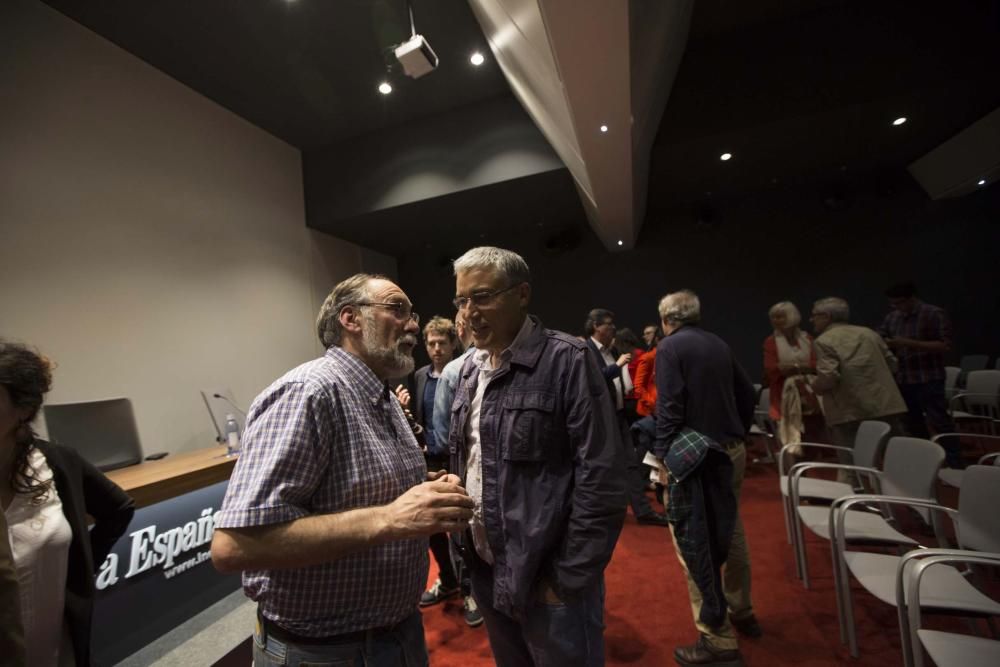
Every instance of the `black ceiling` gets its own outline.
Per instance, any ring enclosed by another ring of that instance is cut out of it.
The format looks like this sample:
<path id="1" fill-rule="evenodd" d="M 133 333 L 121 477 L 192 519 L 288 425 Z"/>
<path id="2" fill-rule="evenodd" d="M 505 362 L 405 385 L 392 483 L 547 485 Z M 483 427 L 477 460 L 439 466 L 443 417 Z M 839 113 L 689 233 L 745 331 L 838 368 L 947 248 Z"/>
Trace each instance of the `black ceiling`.
<path id="1" fill-rule="evenodd" d="M 1000 2 L 971 0 L 927 3 L 898 0 L 696 0 L 690 38 L 652 150 L 648 209 L 656 215 L 673 207 L 782 187 L 831 185 L 885 171 L 901 172 L 906 165 L 1000 104 Z M 375 86 L 385 74 L 384 48 L 409 35 L 404 0 L 173 0 L 169 2 L 123 0 L 47 0 L 48 4 L 248 120 L 305 151 L 510 92 L 502 74 L 489 57 L 483 68 L 470 67 L 467 56 L 477 49 L 488 55 L 487 45 L 465 0 L 413 0 L 418 31 L 426 35 L 442 60 L 438 71 L 414 82 L 393 71 L 394 94 L 380 97 Z M 491 202 L 532 201 L 547 183 L 542 175 L 480 190 L 479 210 L 494 210 Z M 563 218 L 581 218 L 581 208 L 564 176 L 541 221 L 526 226 L 542 234 Z M 433 205 L 435 220 L 469 221 L 467 195 Z M 404 231 L 415 218 L 398 212 L 387 216 Z M 910 120 L 898 128 L 889 123 L 900 115 Z M 726 150 L 735 156 L 727 163 L 717 157 Z M 372 247 L 396 254 L 398 248 L 378 245 Z M 561 211 L 551 211 L 553 200 L 563 202 Z"/>
<path id="2" fill-rule="evenodd" d="M 427 37 L 441 62 L 438 70 L 416 82 L 404 76 L 396 64 L 394 71 L 387 72 L 385 50 L 410 36 L 406 0 L 84 0 L 46 0 L 46 3 L 190 87 L 296 147 L 305 151 L 510 91 L 498 67 L 489 59 L 478 69 L 468 62 L 471 52 L 490 52 L 466 0 L 413 0 L 416 29 Z M 395 88 L 391 96 L 380 95 L 376 86 L 387 78 Z"/>

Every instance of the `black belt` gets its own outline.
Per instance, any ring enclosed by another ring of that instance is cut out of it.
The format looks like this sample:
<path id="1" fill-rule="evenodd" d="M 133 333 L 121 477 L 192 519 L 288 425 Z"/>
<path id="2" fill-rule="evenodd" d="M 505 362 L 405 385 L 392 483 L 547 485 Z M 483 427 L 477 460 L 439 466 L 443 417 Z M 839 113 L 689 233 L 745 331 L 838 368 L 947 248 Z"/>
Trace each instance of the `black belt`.
<path id="1" fill-rule="evenodd" d="M 280 626 L 263 616 L 258 608 L 257 617 L 265 636 L 271 636 L 281 641 L 292 644 L 311 645 L 344 645 L 362 643 L 370 639 L 375 638 L 393 630 L 397 626 L 385 626 L 335 635 L 319 637 L 311 637 L 299 635 Z"/>

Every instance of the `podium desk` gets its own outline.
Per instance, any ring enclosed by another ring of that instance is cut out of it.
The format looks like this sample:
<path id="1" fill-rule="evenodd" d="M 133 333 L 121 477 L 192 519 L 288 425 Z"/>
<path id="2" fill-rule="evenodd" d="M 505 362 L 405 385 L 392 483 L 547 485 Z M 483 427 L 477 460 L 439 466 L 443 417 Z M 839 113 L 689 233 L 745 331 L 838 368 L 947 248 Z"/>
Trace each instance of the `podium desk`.
<path id="1" fill-rule="evenodd" d="M 236 456 L 227 457 L 225 445 L 216 445 L 211 447 L 170 455 L 158 461 L 148 461 L 107 472 L 106 476 L 113 481 L 134 499 L 137 508 L 146 507 L 229 479 L 236 461 Z"/>
<path id="2" fill-rule="evenodd" d="M 240 575 L 221 575 L 211 566 L 210 545 L 217 516 L 237 457 L 226 457 L 226 446 L 217 445 L 111 471 L 105 474 L 135 500 L 137 510 L 126 532 L 117 542 L 98 572 L 93 637 L 95 664 L 116 664 L 240 588 Z"/>

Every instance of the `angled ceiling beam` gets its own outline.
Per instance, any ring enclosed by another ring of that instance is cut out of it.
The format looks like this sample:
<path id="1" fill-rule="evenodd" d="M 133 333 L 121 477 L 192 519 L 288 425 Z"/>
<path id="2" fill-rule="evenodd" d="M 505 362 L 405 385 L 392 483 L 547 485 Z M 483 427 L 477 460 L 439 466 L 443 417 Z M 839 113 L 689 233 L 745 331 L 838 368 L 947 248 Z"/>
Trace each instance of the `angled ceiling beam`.
<path id="1" fill-rule="evenodd" d="M 517 97 L 572 174 L 591 225 L 606 247 L 614 251 L 633 247 L 644 217 L 648 178 L 649 152 L 685 45 L 693 0 L 632 0 L 626 3 L 603 0 L 469 0 L 497 61 Z"/>

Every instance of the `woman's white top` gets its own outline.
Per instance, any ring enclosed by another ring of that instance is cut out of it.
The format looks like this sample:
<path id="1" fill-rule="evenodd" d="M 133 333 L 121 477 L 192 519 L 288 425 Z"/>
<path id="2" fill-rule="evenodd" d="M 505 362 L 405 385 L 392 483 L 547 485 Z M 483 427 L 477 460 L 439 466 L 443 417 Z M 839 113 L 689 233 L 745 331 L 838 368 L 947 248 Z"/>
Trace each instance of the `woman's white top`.
<path id="1" fill-rule="evenodd" d="M 40 504 L 35 504 L 30 494 L 17 493 L 5 511 L 12 554 L 18 579 L 28 665 L 44 667 L 62 667 L 75 664 L 72 645 L 64 619 L 64 605 L 69 549 L 72 538 L 71 528 L 62 511 L 62 503 L 53 483 Z M 37 449 L 33 449 L 29 458 L 29 464 L 38 479 L 45 481 L 52 480 L 53 474 L 43 454 Z"/>

